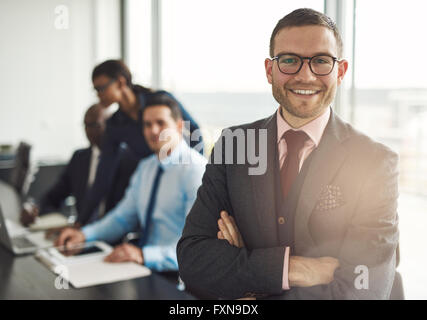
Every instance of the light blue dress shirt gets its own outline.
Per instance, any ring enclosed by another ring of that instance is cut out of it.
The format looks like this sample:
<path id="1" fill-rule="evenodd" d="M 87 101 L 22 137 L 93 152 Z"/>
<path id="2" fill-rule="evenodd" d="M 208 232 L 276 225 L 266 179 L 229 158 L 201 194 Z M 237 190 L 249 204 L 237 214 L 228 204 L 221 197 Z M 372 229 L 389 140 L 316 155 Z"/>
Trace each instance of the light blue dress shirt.
<path id="1" fill-rule="evenodd" d="M 159 183 L 156 200 L 146 245 L 142 248 L 144 259 L 144 263 L 148 268 L 159 271 L 178 270 L 176 251 L 176 245 L 182 233 L 186 217 L 196 198 L 198 188 L 201 184 L 207 161 L 204 157 L 187 145 L 184 140 L 168 156 L 160 162 L 156 154 L 141 160 L 131 179 L 124 198 L 102 219 L 81 229 L 87 241 L 99 240 L 111 243 L 118 242 L 126 233 L 137 230 L 138 224 L 144 231 L 145 218 L 151 190 L 159 164 L 164 171 Z"/>

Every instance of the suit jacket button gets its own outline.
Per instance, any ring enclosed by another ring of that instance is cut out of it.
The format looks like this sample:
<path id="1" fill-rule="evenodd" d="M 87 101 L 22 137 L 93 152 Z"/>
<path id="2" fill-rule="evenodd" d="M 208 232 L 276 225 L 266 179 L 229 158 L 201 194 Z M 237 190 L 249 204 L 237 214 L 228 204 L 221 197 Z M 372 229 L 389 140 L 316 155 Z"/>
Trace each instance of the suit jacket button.
<path id="1" fill-rule="evenodd" d="M 279 217 L 278 219 L 278 223 L 282 225 L 286 222 L 285 221 L 284 217 Z"/>

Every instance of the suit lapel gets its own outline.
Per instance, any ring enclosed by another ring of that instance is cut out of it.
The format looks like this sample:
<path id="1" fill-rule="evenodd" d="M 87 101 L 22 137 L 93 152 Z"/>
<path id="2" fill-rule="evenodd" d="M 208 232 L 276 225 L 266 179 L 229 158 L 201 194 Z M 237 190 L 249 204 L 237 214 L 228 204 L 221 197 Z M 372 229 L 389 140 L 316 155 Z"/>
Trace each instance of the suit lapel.
<path id="1" fill-rule="evenodd" d="M 308 227 L 309 219 L 313 211 L 317 201 L 323 189 L 334 177 L 347 155 L 346 149 L 342 146 L 342 142 L 347 136 L 347 132 L 345 124 L 332 112 L 330 118 L 320 143 L 317 149 L 313 151 L 313 157 L 301 190 L 295 215 L 295 244 L 297 253 L 307 252 L 308 248 L 315 246 Z"/>
<path id="2" fill-rule="evenodd" d="M 92 149 L 88 147 L 82 155 L 81 163 L 81 167 L 78 169 L 82 171 L 81 172 L 81 173 L 75 176 L 78 177 L 79 181 L 80 189 L 82 193 L 82 198 L 86 197 L 88 183 L 88 179 L 89 175 L 91 158 L 92 153 Z"/>
<path id="3" fill-rule="evenodd" d="M 259 129 L 267 129 L 267 169 L 264 175 L 254 175 L 250 176 L 254 192 L 254 196 L 256 213 L 261 232 L 268 240 L 268 245 L 276 245 L 278 240 L 276 220 L 275 182 L 275 176 L 278 168 L 277 141 L 277 125 L 276 112 L 274 115 L 266 119 L 266 122 L 261 125 Z M 263 150 L 259 148 L 259 140 L 257 135 L 257 150 Z"/>

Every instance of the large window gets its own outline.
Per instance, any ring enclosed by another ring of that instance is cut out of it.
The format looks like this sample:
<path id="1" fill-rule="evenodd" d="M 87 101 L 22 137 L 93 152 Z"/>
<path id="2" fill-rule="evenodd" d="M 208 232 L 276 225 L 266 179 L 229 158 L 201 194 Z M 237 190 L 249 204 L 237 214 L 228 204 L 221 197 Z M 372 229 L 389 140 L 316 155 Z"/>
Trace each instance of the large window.
<path id="1" fill-rule="evenodd" d="M 152 74 L 151 37 L 152 28 L 151 27 L 152 20 L 151 15 L 151 1 L 147 0 L 129 0 L 125 2 L 125 13 L 126 21 L 124 45 L 125 43 L 125 59 L 131 70 L 134 82 L 142 85 L 151 86 Z"/>
<path id="2" fill-rule="evenodd" d="M 161 86 L 165 89 L 172 91 L 202 126 L 205 139 L 209 148 L 219 135 L 222 128 L 240 123 L 249 122 L 271 115 L 278 106 L 271 94 L 271 88 L 266 79 L 264 68 L 264 59 L 269 56 L 269 41 L 271 33 L 277 21 L 286 14 L 299 7 L 309 7 L 323 12 L 324 0 L 285 1 L 281 0 L 251 1 L 243 0 L 223 0 L 211 1 L 189 0 L 162 0 L 160 11 L 161 18 L 160 33 L 162 54 L 160 58 L 161 70 Z M 146 59 L 144 55 L 133 50 L 130 54 L 130 66 L 139 76 L 143 69 L 147 70 L 146 75 L 137 78 L 151 86 L 148 76 L 150 67 L 147 61 L 144 68 L 136 57 Z M 148 26 L 142 19 L 131 19 L 131 23 L 139 29 L 140 48 L 144 51 L 150 53 L 149 41 L 145 42 Z M 134 17 L 138 1 L 129 1 L 129 11 Z M 151 12 L 150 1 L 144 1 L 145 10 Z"/>
<path id="3" fill-rule="evenodd" d="M 162 60 L 163 72 L 162 77 L 164 85 L 177 93 L 184 101 L 186 106 L 196 114 L 202 124 L 223 127 L 254 120 L 272 114 L 277 106 L 271 95 L 271 88 L 267 82 L 264 69 L 264 59 L 269 56 L 269 41 L 272 30 L 279 19 L 296 8 L 307 6 L 323 12 L 324 0 L 313 0 L 293 2 L 278 0 L 258 1 L 236 0 L 230 1 L 226 0 L 210 1 L 188 0 L 179 1 L 163 0 L 163 53 Z"/>
<path id="4" fill-rule="evenodd" d="M 427 5 L 424 1 L 412 0 L 404 1 L 377 0 L 373 1 L 357 1 L 356 22 L 355 86 L 353 120 L 354 125 L 369 135 L 393 148 L 400 155 L 400 192 L 399 206 L 401 241 L 401 271 L 407 298 L 427 298 L 425 287 L 427 280 L 424 270 L 427 263 L 424 245 L 427 226 L 427 84 L 425 78 L 427 71 L 424 54 L 427 50 L 427 42 L 421 38 L 427 26 L 425 15 Z"/>
<path id="5" fill-rule="evenodd" d="M 422 62 L 426 59 L 422 56 L 427 50 L 427 42 L 418 38 L 422 30 L 421 23 L 424 19 L 424 13 L 427 8 L 427 3 L 416 0 L 405 1 L 405 5 L 397 1 L 376 0 L 369 3 L 362 1 L 357 2 L 356 54 L 355 59 L 356 66 L 355 79 L 356 95 L 353 121 L 357 126 L 371 135 L 391 146 L 401 155 L 401 190 L 427 195 L 427 129 L 425 125 L 427 121 L 427 83 L 424 78 L 427 73 L 427 64 Z M 379 24 L 377 13 L 387 9 L 387 14 L 382 16 Z"/>

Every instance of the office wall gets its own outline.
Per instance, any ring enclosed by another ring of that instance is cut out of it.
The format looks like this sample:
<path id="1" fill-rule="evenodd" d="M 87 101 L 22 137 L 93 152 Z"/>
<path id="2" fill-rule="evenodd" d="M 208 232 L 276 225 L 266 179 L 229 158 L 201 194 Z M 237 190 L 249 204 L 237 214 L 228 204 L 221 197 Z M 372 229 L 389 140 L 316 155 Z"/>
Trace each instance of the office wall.
<path id="1" fill-rule="evenodd" d="M 0 6 L 0 143 L 15 144 L 22 139 L 33 145 L 33 159 L 53 158 L 63 160 L 68 159 L 74 149 L 87 145 L 81 121 L 86 107 L 96 101 L 96 96 L 93 91 L 90 76 L 93 66 L 106 58 L 118 58 L 120 54 L 120 19 L 119 0 L 1 0 Z"/>

